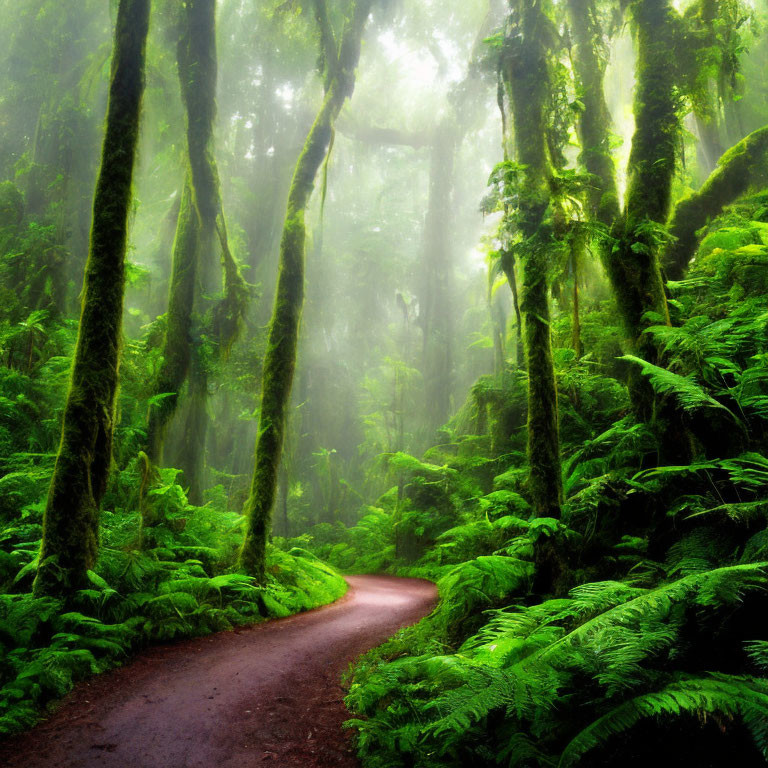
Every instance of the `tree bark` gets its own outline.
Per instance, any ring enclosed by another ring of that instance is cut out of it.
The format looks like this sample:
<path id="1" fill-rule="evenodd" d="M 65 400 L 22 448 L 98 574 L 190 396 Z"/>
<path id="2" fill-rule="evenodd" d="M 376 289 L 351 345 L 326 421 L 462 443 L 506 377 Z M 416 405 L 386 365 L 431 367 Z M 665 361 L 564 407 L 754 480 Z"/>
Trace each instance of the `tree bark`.
<path id="1" fill-rule="evenodd" d="M 643 331 L 650 325 L 670 322 L 660 262 L 659 230 L 668 219 L 680 130 L 674 66 L 669 61 L 675 44 L 674 13 L 668 0 L 643 0 L 633 7 L 633 23 L 637 44 L 637 83 L 634 108 L 636 124 L 629 161 L 629 181 L 623 216 L 615 222 L 612 232 L 616 242 L 606 255 L 605 263 L 624 325 L 630 350 L 644 359 L 654 362 L 657 354 L 653 339 Z M 652 415 L 655 397 L 648 380 L 633 368 L 628 381 L 633 407 L 640 418 L 647 419 Z"/>
<path id="2" fill-rule="evenodd" d="M 577 121 L 577 129 L 581 147 L 580 160 L 586 171 L 594 177 L 588 192 L 588 205 L 591 219 L 610 227 L 620 214 L 614 162 L 611 152 L 610 132 L 611 118 L 604 93 L 605 62 L 601 57 L 603 37 L 593 0 L 569 0 L 568 7 L 569 19 L 573 37 L 572 60 L 578 88 L 577 96 L 581 104 Z"/>
<path id="3" fill-rule="evenodd" d="M 308 135 L 295 169 L 290 191 L 281 243 L 278 281 L 263 370 L 260 421 L 251 491 L 244 510 L 247 528 L 240 558 L 241 567 L 262 582 L 265 577 L 266 549 L 274 504 L 291 390 L 295 371 L 297 342 L 304 292 L 305 210 L 310 198 L 318 171 L 327 154 L 335 121 L 346 99 L 350 97 L 354 88 L 355 70 L 359 60 L 363 32 L 373 0 L 357 0 L 344 27 L 337 58 L 325 56 L 331 70 L 324 102 Z"/>
<path id="4" fill-rule="evenodd" d="M 162 462 L 165 431 L 178 406 L 180 391 L 188 375 L 191 356 L 192 312 L 197 281 L 197 270 L 200 223 L 197 211 L 193 203 L 191 181 L 187 179 L 184 186 L 178 218 L 173 251 L 172 270 L 169 293 L 166 329 L 162 353 L 163 358 L 154 387 L 156 395 L 167 395 L 155 405 L 150 407 L 147 435 L 147 456 L 154 465 Z"/>
<path id="5" fill-rule="evenodd" d="M 107 483 L 111 455 L 119 361 L 125 277 L 125 255 L 135 153 L 138 140 L 150 4 L 150 0 L 120 0 L 115 31 L 108 104 L 100 170 L 95 191 L 89 253 L 85 271 L 81 316 L 70 385 L 65 406 L 62 436 L 45 510 L 40 558 L 34 586 L 35 595 L 67 595 L 88 584 L 87 571 L 94 566 L 98 550 L 98 511 Z"/>
<path id="6" fill-rule="evenodd" d="M 726 205 L 731 204 L 755 185 L 768 183 L 768 125 L 753 132 L 735 145 L 723 155 L 715 169 L 698 192 L 694 193 L 677 204 L 669 223 L 670 241 L 663 254 L 662 262 L 668 278 L 674 280 L 681 280 L 698 246 L 697 233 L 707 222 L 720 214 Z"/>
<path id="7" fill-rule="evenodd" d="M 563 493 L 560 462 L 558 404 L 551 340 L 549 294 L 549 253 L 553 243 L 550 184 L 552 177 L 552 168 L 547 145 L 546 112 L 550 81 L 546 50 L 543 43 L 545 18 L 538 4 L 522 1 L 519 37 L 513 49 L 508 49 L 504 62 L 504 77 L 508 85 L 513 116 L 516 160 L 525 167 L 516 222 L 522 239 L 519 255 L 522 283 L 520 310 L 523 318 L 523 341 L 528 377 L 528 423 L 527 448 L 529 464 L 529 486 L 535 517 L 560 517 Z"/>
<path id="8" fill-rule="evenodd" d="M 428 205 L 424 228 L 424 257 L 422 263 L 421 289 L 419 293 L 419 321 L 422 331 L 422 370 L 424 385 L 424 424 L 430 436 L 449 418 L 453 363 L 452 347 L 453 331 L 453 259 L 450 226 L 455 171 L 456 137 L 457 130 L 451 117 L 441 122 L 435 131 L 431 148 Z"/>
<path id="9" fill-rule="evenodd" d="M 167 328 L 163 351 L 163 361 L 155 386 L 155 394 L 173 393 L 149 412 L 147 453 L 151 461 L 161 463 L 165 433 L 178 408 L 180 390 L 188 379 L 194 344 L 192 322 L 194 305 L 200 302 L 197 287 L 201 283 L 206 291 L 217 291 L 221 273 L 224 279 L 223 296 L 214 308 L 212 334 L 225 356 L 238 333 L 247 298 L 247 290 L 229 247 L 213 145 L 217 68 L 215 0 L 188 0 L 180 12 L 180 32 L 177 47 L 177 66 L 182 100 L 185 106 L 188 170 L 173 255 L 173 272 L 169 295 Z M 177 459 L 190 489 L 190 501 L 201 503 L 207 416 L 207 372 L 200 362 L 195 369 L 195 383 L 191 383 L 187 431 L 192 427 L 194 434 L 182 436 L 183 447 Z M 221 252 L 220 269 L 214 257 L 217 246 Z M 190 439 L 200 444 L 191 445 Z"/>

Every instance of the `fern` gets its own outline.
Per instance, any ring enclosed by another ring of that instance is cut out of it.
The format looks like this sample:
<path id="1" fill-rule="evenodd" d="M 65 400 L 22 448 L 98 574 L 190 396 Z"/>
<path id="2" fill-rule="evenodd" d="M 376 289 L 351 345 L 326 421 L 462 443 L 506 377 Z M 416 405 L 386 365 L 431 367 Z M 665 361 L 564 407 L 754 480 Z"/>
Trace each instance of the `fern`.
<path id="1" fill-rule="evenodd" d="M 532 563 L 508 557 L 494 555 L 480 557 L 457 566 L 439 581 L 438 586 L 442 599 L 438 614 L 445 629 L 455 632 L 463 621 L 480 607 L 488 607 L 522 593 L 527 587 L 533 572 Z"/>
<path id="2" fill-rule="evenodd" d="M 628 731 L 642 719 L 665 717 L 678 717 L 685 714 L 703 719 L 707 716 L 723 715 L 727 718 L 740 717 L 752 733 L 764 757 L 768 757 L 768 742 L 766 728 L 768 721 L 768 681 L 753 678 L 722 675 L 710 675 L 699 677 L 682 676 L 658 691 L 641 695 L 623 703 L 600 718 L 579 733 L 562 752 L 558 765 L 564 768 L 576 765 L 587 752 L 605 743 L 615 735 Z"/>
<path id="3" fill-rule="evenodd" d="M 725 406 L 706 393 L 702 387 L 696 383 L 692 376 L 684 376 L 677 374 L 632 355 L 625 355 L 619 358 L 640 366 L 643 374 L 648 377 L 655 391 L 659 394 L 671 394 L 686 411 L 694 411 L 704 408 L 723 410 L 729 414 L 735 422 L 740 423 L 738 418 Z"/>

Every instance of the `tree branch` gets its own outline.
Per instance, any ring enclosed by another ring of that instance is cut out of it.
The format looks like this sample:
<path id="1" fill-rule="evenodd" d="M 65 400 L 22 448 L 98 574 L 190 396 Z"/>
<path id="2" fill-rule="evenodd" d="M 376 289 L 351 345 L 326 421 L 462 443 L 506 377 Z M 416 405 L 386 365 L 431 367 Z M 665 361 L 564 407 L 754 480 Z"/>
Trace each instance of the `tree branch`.
<path id="1" fill-rule="evenodd" d="M 733 202 L 751 187 L 768 181 L 768 125 L 751 133 L 725 153 L 700 190 L 677 204 L 669 224 L 670 233 L 673 238 L 663 254 L 663 264 L 668 278 L 674 280 L 681 279 L 695 253 L 698 243 L 697 232 L 711 219 L 720 214 L 725 206 Z"/>
<path id="2" fill-rule="evenodd" d="M 405 146 L 419 149 L 429 146 L 433 143 L 433 137 L 431 132 L 409 132 L 394 128 L 386 128 L 370 125 L 363 125 L 347 120 L 337 127 L 338 131 L 349 138 L 365 143 L 389 146 Z"/>
<path id="3" fill-rule="evenodd" d="M 333 78 L 336 76 L 339 64 L 338 57 L 338 47 L 331 23 L 329 19 L 325 0 L 314 0 L 315 16 L 320 36 L 321 54 L 324 67 L 324 78 L 325 90 L 327 91 Z"/>

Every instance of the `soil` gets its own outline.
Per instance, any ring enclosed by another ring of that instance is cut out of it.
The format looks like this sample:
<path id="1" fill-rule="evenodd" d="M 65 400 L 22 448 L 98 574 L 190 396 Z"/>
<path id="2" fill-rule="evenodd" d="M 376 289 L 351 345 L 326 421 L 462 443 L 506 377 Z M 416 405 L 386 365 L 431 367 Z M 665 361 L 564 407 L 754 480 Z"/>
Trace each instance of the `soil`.
<path id="1" fill-rule="evenodd" d="M 152 648 L 122 667 L 77 686 L 50 718 L 29 731 L 0 745 L 0 764 L 9 768 L 242 768 L 269 766 L 276 768 L 353 768 L 359 765 L 342 722 L 350 716 L 344 706 L 340 677 L 354 657 L 384 641 L 400 628 L 414 623 L 429 612 L 436 602 L 435 586 L 425 581 L 382 576 L 352 576 L 348 593 L 334 604 L 307 613 L 205 637 Z"/>

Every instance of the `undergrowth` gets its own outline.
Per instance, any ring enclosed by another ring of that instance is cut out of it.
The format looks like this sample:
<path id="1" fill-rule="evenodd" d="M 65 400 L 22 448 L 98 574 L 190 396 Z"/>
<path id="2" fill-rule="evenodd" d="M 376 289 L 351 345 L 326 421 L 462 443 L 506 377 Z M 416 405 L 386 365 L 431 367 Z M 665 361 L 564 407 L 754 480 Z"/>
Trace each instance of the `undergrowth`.
<path id="1" fill-rule="evenodd" d="M 759 195 L 712 224 L 686 280 L 669 284 L 674 325 L 649 325 L 661 353 L 654 363 L 629 355 L 619 359 L 608 339 L 579 360 L 570 349 L 556 349 L 563 450 L 564 509 L 561 519 L 531 519 L 524 461 L 525 377 L 519 372 L 479 380 L 464 408 L 443 432 L 443 442 L 419 457 L 391 453 L 383 458 L 394 487 L 363 512 L 356 526 L 323 524 L 294 540 L 342 569 L 427 577 L 437 582 L 441 600 L 433 614 L 362 657 L 349 671 L 347 704 L 365 768 L 458 768 L 462 766 L 645 766 L 659 763 L 659 743 L 694 765 L 763 766 L 768 758 L 768 637 L 763 619 L 768 605 L 768 312 L 765 305 L 767 239 Z M 665 421 L 636 422 L 619 379 L 636 366 L 661 398 L 673 405 L 690 443 L 692 461 L 678 465 L 663 461 L 671 452 Z M 571 328 L 562 314 L 554 325 L 556 339 L 569 340 Z M 606 307 L 597 304 L 583 322 L 589 329 L 592 316 L 606 317 Z"/>
<path id="2" fill-rule="evenodd" d="M 211 502 L 202 507 L 190 506 L 173 470 L 163 470 L 146 498 L 160 522 L 149 531 L 143 548 L 139 547 L 140 513 L 117 505 L 122 501 L 131 501 L 129 490 L 140 486 L 135 465 L 116 475 L 106 502 L 113 507 L 102 512 L 102 543 L 98 565 L 89 575 L 90 587 L 76 592 L 67 603 L 51 598 L 34 598 L 30 591 L 40 537 L 42 509 L 34 471 L 7 473 L 0 483 L 13 489 L 13 500 L 23 505 L 17 519 L 0 526 L 0 577 L 5 588 L 0 593 L 0 734 L 12 733 L 32 725 L 47 705 L 67 693 L 77 681 L 125 662 L 131 653 L 151 643 L 176 640 L 288 615 L 334 601 L 347 590 L 342 576 L 308 551 L 293 547 L 290 551 L 270 548 L 267 582 L 259 586 L 252 578 L 232 571 L 242 526 L 241 516 L 217 504 L 222 495 L 213 489 Z M 41 484 L 47 472 L 40 468 Z"/>

